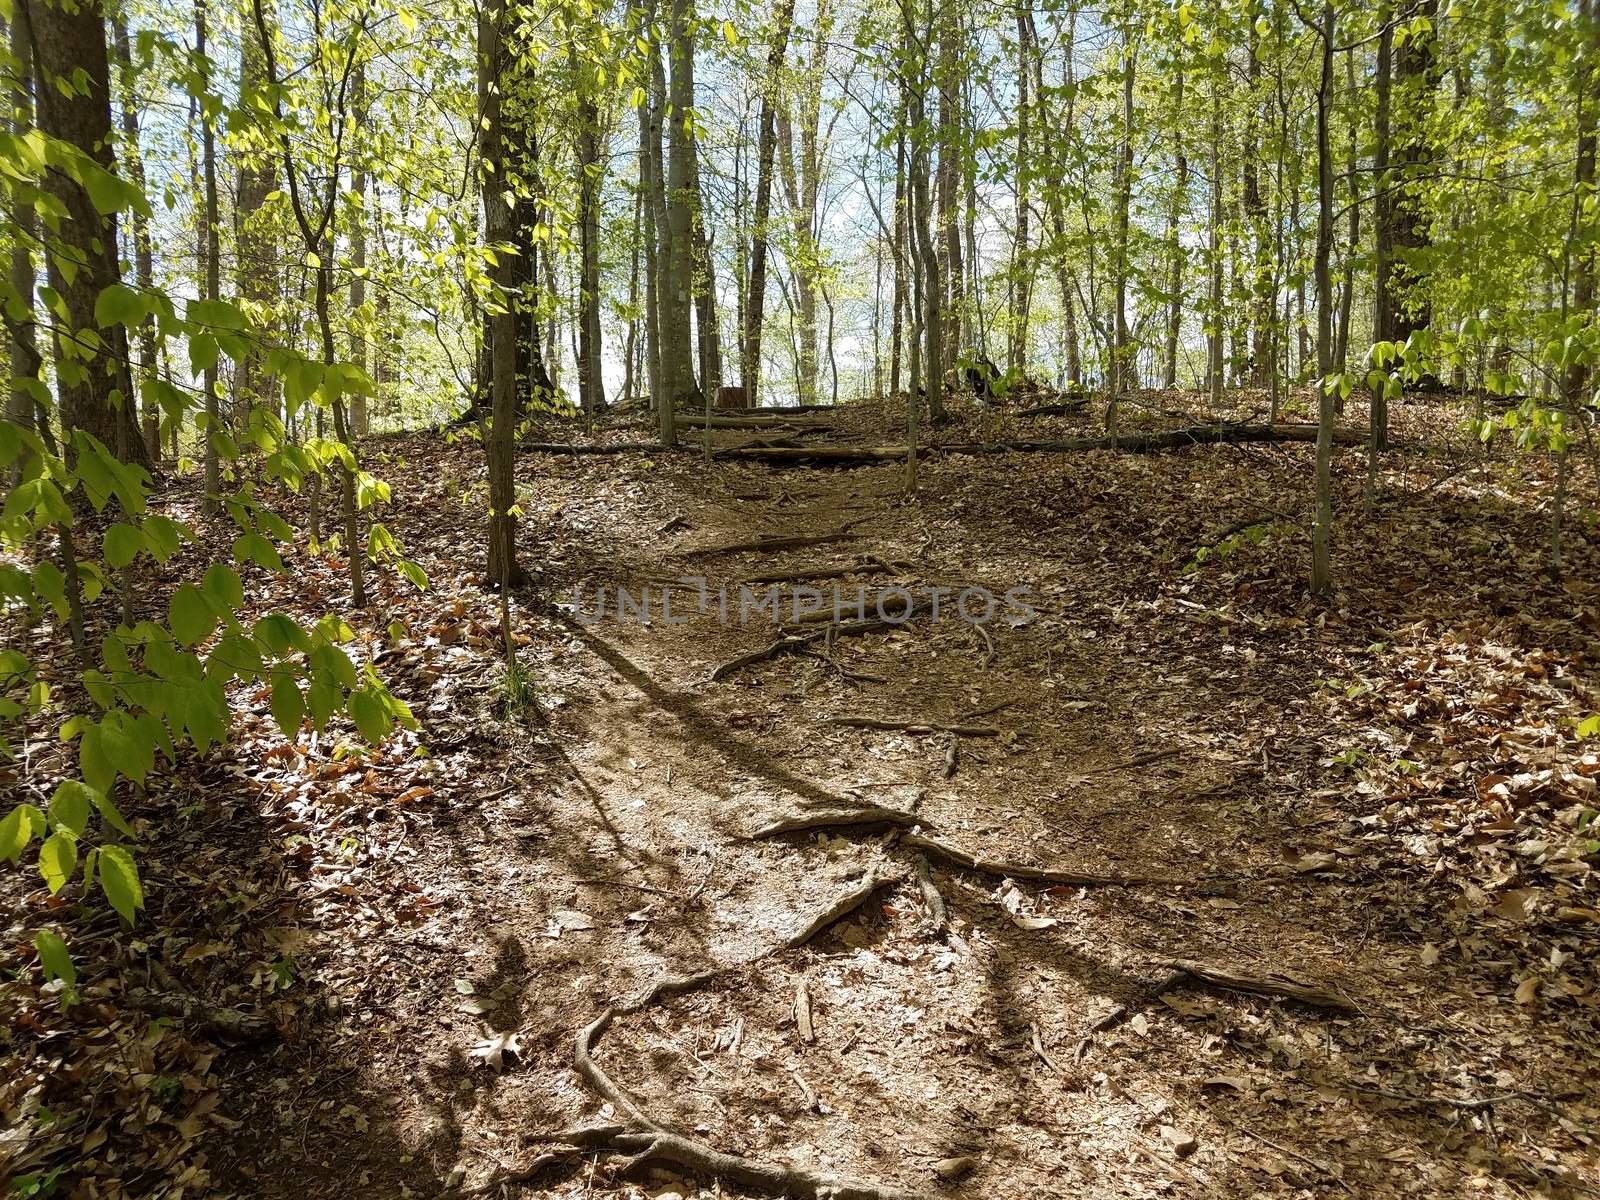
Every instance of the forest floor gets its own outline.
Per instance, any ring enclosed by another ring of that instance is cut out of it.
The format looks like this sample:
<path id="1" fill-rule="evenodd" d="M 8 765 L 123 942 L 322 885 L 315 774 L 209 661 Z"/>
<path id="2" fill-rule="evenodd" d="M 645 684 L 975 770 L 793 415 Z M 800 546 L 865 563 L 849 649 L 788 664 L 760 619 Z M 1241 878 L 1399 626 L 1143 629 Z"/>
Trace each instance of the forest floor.
<path id="1" fill-rule="evenodd" d="M 717 1150 L 935 1197 L 1600 1195 L 1600 891 L 1590 830 L 1600 752 L 1575 726 L 1600 708 L 1600 543 L 1577 514 L 1568 523 L 1565 583 L 1546 574 L 1549 518 L 1542 456 L 1479 455 L 1453 411 L 1400 405 L 1371 515 L 1363 515 L 1364 454 L 1340 450 L 1334 596 L 1308 599 L 1309 444 L 926 458 L 915 500 L 902 496 L 903 464 L 829 471 L 662 455 L 521 456 L 524 552 L 538 585 L 514 598 L 512 627 L 534 702 L 507 704 L 498 598 L 480 585 L 483 450 L 428 432 L 374 441 L 374 470 L 395 484 L 381 518 L 432 577 L 428 592 L 385 578 L 370 609 L 350 612 L 339 558 L 296 554 L 287 575 L 251 579 L 250 604 L 310 615 L 337 609 L 422 727 L 371 753 L 343 728 L 286 742 L 253 694 L 228 746 L 181 762 L 125 808 L 140 826 L 149 909 L 130 935 L 1 871 L 0 1164 L 77 1196 L 688 1197 L 756 1194 L 665 1161 L 620 1178 L 609 1155 L 550 1135 L 625 1117 L 574 1070 L 577 1031 L 666 976 L 729 970 L 614 1020 L 594 1042 L 594 1063 L 655 1121 Z M 659 619 L 662 582 L 703 575 L 712 591 L 757 574 L 845 568 L 840 585 L 1022 589 L 1034 616 L 1003 608 L 984 633 L 949 614 L 784 652 L 710 680 L 716 666 L 779 638 L 769 618 L 724 624 L 680 584 L 670 625 Z M 204 1013 L 154 1020 L 140 1001 L 153 978 L 272 1022 L 270 1035 L 239 1044 Z M 71 930 L 84 1002 L 64 1012 L 23 949 L 43 920 Z M 965 414 L 945 440 L 1094 433 L 1095 418 Z M 586 621 L 598 586 L 649 584 L 653 621 Z M 898 442 L 899 412 L 867 405 L 830 418 L 861 444 Z M 69 752 L 36 744 L 5 789 L 49 790 Z M 1153 427 L 1182 425 L 1204 398 L 1169 393 L 1130 416 Z M 799 548 L 717 552 L 753 537 L 843 534 Z M 1596 507 L 1595 478 L 1576 454 L 1573 509 Z M 783 947 L 844 897 L 851 910 L 797 946 Z M 165 502 L 197 524 L 192 485 L 180 483 Z M 1074 883 L 1024 878 L 1019 863 L 1084 876 Z M 837 724 L 840 715 L 905 721 L 910 731 Z M 848 822 L 871 805 L 900 813 L 875 826 Z M 754 837 L 789 816 L 824 827 Z M 206 561 L 199 548 L 168 565 L 172 579 Z M 596 436 L 638 440 L 620 420 Z"/>

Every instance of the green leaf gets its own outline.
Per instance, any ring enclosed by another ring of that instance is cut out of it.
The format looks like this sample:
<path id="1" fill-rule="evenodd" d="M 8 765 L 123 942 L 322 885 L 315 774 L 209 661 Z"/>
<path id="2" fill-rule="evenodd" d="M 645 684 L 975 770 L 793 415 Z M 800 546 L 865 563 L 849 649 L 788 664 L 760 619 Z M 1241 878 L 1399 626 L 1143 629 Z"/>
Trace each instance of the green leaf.
<path id="1" fill-rule="evenodd" d="M 109 797 L 101 793 L 90 790 L 91 798 L 103 821 L 118 832 L 131 839 L 136 837 L 134 831 Z"/>
<path id="2" fill-rule="evenodd" d="M 22 851 L 28 844 L 37 828 L 44 824 L 43 814 L 32 804 L 24 803 L 16 806 L 0 823 L 0 858 L 14 864 L 19 858 Z"/>
<path id="3" fill-rule="evenodd" d="M 116 761 L 108 735 L 108 726 L 103 723 L 88 727 L 84 730 L 79 743 L 79 767 L 85 781 L 91 788 L 103 792 L 107 790 L 116 779 L 117 771 Z"/>
<path id="4" fill-rule="evenodd" d="M 130 564 L 145 547 L 145 539 L 143 533 L 133 526 L 123 522 L 116 522 L 108 528 L 104 536 L 104 551 L 106 562 L 112 569 L 119 570 Z"/>
<path id="5" fill-rule="evenodd" d="M 274 671 L 270 704 L 273 717 L 286 738 L 294 740 L 304 720 L 306 709 L 304 700 L 293 674 L 287 670 Z"/>
<path id="6" fill-rule="evenodd" d="M 98 792 L 79 781 L 69 779 L 58 786 L 50 802 L 49 813 L 53 823 L 58 827 L 64 827 L 76 837 L 81 837 L 86 827 L 91 809 L 99 796 Z"/>
<path id="7" fill-rule="evenodd" d="M 192 584 L 184 583 L 176 589 L 169 603 L 169 620 L 172 631 L 182 645 L 195 647 L 210 634 L 217 622 L 217 618 L 201 590 Z"/>
<path id="8" fill-rule="evenodd" d="M 41 930 L 35 937 L 34 944 L 41 966 L 48 980 L 60 979 L 70 988 L 75 987 L 76 973 L 64 940 L 57 934 Z"/>
<path id="9" fill-rule="evenodd" d="M 258 533 L 250 532 L 238 537 L 233 544 L 232 551 L 235 560 L 241 562 L 251 562 L 274 571 L 283 571 L 283 564 L 277 550 L 267 538 Z"/>
<path id="10" fill-rule="evenodd" d="M 381 697 L 375 692 L 363 689 L 351 693 L 349 699 L 350 714 L 362 735 L 369 743 L 378 744 L 388 735 L 392 726 L 392 718 Z"/>
<path id="11" fill-rule="evenodd" d="M 109 844 L 101 849 L 98 871 L 101 888 L 111 906 L 131 924 L 134 920 L 136 911 L 144 907 L 142 887 L 137 868 L 132 855 L 125 847 Z"/>
<path id="12" fill-rule="evenodd" d="M 427 590 L 429 582 L 427 574 L 420 565 L 410 560 L 399 560 L 396 564 L 397 571 L 420 590 Z"/>
<path id="13" fill-rule="evenodd" d="M 76 838 L 69 833 L 57 832 L 47 839 L 41 847 L 39 858 L 39 871 L 52 895 L 57 894 L 70 878 L 76 866 L 78 854 Z"/>
<path id="14" fill-rule="evenodd" d="M 202 590 L 218 614 L 239 609 L 245 599 L 239 575 L 233 568 L 222 563 L 213 563 L 205 573 L 202 584 Z"/>
<path id="15" fill-rule="evenodd" d="M 102 290 L 96 299 L 94 315 L 97 326 L 104 328 L 117 324 L 134 326 L 145 316 L 145 304 L 139 293 L 121 283 L 115 283 Z"/>

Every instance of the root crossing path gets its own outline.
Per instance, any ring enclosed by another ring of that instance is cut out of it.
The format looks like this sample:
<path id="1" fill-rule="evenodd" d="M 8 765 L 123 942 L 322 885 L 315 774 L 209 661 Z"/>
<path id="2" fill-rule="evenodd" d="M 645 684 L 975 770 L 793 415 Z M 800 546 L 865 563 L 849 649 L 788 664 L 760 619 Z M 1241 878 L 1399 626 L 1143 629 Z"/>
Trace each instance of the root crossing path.
<path id="1" fill-rule="evenodd" d="M 1362 631 L 1245 614 L 1193 593 L 1178 570 L 1206 529 L 1170 520 L 1173 490 L 1265 472 L 1287 511 L 1303 489 L 1301 447 L 1272 449 L 1259 463 L 1219 445 L 1158 456 L 987 457 L 930 462 L 911 501 L 894 466 L 823 472 L 673 458 L 524 458 L 541 590 L 514 598 L 513 630 L 534 697 L 518 706 L 500 681 L 498 599 L 469 585 L 384 663 L 424 723 L 428 792 L 378 818 L 388 856 L 366 868 L 309 876 L 295 936 L 317 999 L 280 1046 L 242 1052 L 231 1105 L 244 1130 L 212 1166 L 262 1194 L 318 1194 L 325 1162 L 365 1195 L 970 1197 L 1402 1194 L 1426 1177 L 1433 1195 L 1472 1185 L 1508 1197 L 1551 1184 L 1571 1146 L 1549 1128 L 1568 1107 L 1560 1083 L 1496 1052 L 1503 1014 L 1467 971 L 1416 984 L 1411 972 L 1434 902 L 1398 890 L 1384 850 L 1348 855 L 1350 809 L 1323 766 L 1341 733 L 1308 732 L 1295 706 Z M 437 579 L 460 572 L 453 515 L 427 497 L 389 522 Z M 472 451 L 419 441 L 404 450 L 446 488 L 470 488 L 482 474 Z M 997 611 L 980 629 L 954 605 L 991 595 Z"/>

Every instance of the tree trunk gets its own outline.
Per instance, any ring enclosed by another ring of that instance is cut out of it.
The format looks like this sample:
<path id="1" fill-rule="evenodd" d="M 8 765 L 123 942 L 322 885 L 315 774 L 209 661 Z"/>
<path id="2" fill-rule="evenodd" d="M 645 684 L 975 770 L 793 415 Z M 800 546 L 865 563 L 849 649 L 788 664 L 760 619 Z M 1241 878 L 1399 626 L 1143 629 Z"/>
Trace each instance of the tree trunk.
<path id="1" fill-rule="evenodd" d="M 1208 252 L 1211 272 L 1208 315 L 1208 344 L 1207 375 L 1210 403 L 1215 410 L 1222 402 L 1224 367 L 1224 348 L 1223 329 L 1225 318 L 1223 302 L 1224 264 L 1221 243 L 1221 228 L 1223 220 L 1222 193 L 1222 80 L 1214 72 L 1211 84 L 1211 202 Z"/>
<path id="2" fill-rule="evenodd" d="M 1251 312 L 1251 345 L 1247 356 L 1249 381 L 1256 386 L 1267 386 L 1275 355 L 1273 343 L 1274 294 L 1272 288 L 1272 263 L 1266 205 L 1262 192 L 1257 153 L 1259 122 L 1258 96 L 1260 81 L 1259 35 L 1252 23 L 1248 43 L 1246 111 L 1247 117 L 1242 204 L 1252 250 L 1250 273 Z"/>
<path id="3" fill-rule="evenodd" d="M 270 228 L 271 214 L 263 211 L 274 185 L 274 171 L 268 158 L 257 150 L 239 151 L 235 189 L 234 244 L 237 292 L 247 311 L 264 329 L 270 309 L 279 297 L 279 268 L 277 240 Z M 252 409 L 259 404 L 277 407 L 278 379 L 265 370 L 265 347 L 253 343 L 235 367 L 230 405 L 232 422 L 239 428 L 247 427 Z M 241 36 L 240 93 L 256 94 L 264 84 L 266 72 L 259 40 L 247 33 Z M 145 261 L 138 262 L 142 286 L 148 286 Z M 273 8 L 267 5 L 262 14 L 271 28 Z"/>
<path id="4" fill-rule="evenodd" d="M 120 79 L 121 126 L 128 179 L 142 194 L 147 190 L 142 157 L 139 144 L 139 124 L 129 32 L 125 21 L 120 15 L 113 15 L 112 22 Z M 135 282 L 139 290 L 147 294 L 153 289 L 153 249 L 147 217 L 135 209 L 130 215 L 133 239 Z M 142 438 L 146 454 L 152 463 L 160 458 L 160 405 L 152 392 L 142 405 Z M 151 314 L 144 317 L 139 325 L 139 379 L 148 378 L 156 369 L 155 317 Z M 22 70 L 26 51 L 15 43 L 19 24 L 12 31 L 14 57 Z M 30 287 L 33 269 L 29 264 Z"/>
<path id="5" fill-rule="evenodd" d="M 579 59 L 575 42 L 569 42 L 569 62 L 578 91 L 575 116 L 577 124 L 575 136 L 578 177 L 578 213 L 580 257 L 577 324 L 578 330 L 577 371 L 580 405 L 586 414 L 599 414 L 606 409 L 602 369 L 603 355 L 601 317 L 600 266 L 600 197 L 603 180 L 600 152 L 600 117 L 594 94 L 594 81 Z"/>
<path id="6" fill-rule="evenodd" d="M 662 229 L 664 206 L 661 170 L 661 98 L 659 88 L 659 48 L 652 40 L 648 45 L 652 66 L 645 81 L 646 99 L 639 109 L 640 133 L 639 173 L 640 177 L 641 233 L 645 275 L 645 362 L 651 405 L 659 410 L 664 394 L 661 351 Z M 645 13 L 646 27 L 654 22 L 654 4 Z M 658 411 L 658 424 L 671 421 L 671 414 L 661 418 Z"/>
<path id="7" fill-rule="evenodd" d="M 694 192 L 693 139 L 689 124 L 694 98 L 693 0 L 670 0 L 669 42 L 670 80 L 667 138 L 669 150 L 666 208 L 668 266 L 661 301 L 664 382 L 662 440 L 676 440 L 675 424 L 669 429 L 673 406 L 691 404 L 697 399 L 690 314 L 694 264 L 693 241 L 696 201 Z"/>
<path id="8" fill-rule="evenodd" d="M 12 203 L 9 215 L 18 228 L 12 241 L 9 278 L 13 291 L 27 311 L 17 320 L 7 321 L 11 378 L 6 411 L 7 419 L 23 428 L 36 430 L 49 437 L 48 412 L 24 381 L 39 381 L 42 371 L 42 357 L 38 347 L 34 314 L 36 278 L 31 246 L 38 229 L 32 205 L 25 203 Z M 11 133 L 21 136 L 32 121 L 32 83 L 26 7 L 17 6 L 8 32 L 14 70 Z M 13 485 L 20 476 L 22 465 L 20 460 L 10 469 Z"/>
<path id="9" fill-rule="evenodd" d="M 1351 121 L 1349 133 L 1346 187 L 1349 195 L 1348 236 L 1333 358 L 1334 369 L 1342 373 L 1349 371 L 1349 351 L 1355 280 L 1355 261 L 1360 251 L 1360 212 L 1359 153 L 1355 122 Z M 1346 55 L 1347 90 L 1353 102 L 1358 98 L 1353 55 Z"/>
<path id="10" fill-rule="evenodd" d="M 1320 25 L 1320 79 L 1316 109 L 1317 131 L 1318 203 L 1317 237 L 1314 268 L 1318 330 L 1317 344 L 1319 423 L 1316 457 L 1316 505 L 1312 541 L 1311 591 L 1318 594 L 1326 593 L 1331 585 L 1330 543 L 1333 520 L 1331 462 L 1335 414 L 1334 391 L 1323 382 L 1332 371 L 1332 291 L 1331 272 L 1334 178 L 1330 135 L 1335 19 L 1331 0 L 1324 0 Z"/>
<path id="11" fill-rule="evenodd" d="M 203 205 L 200 219 L 201 237 L 204 259 L 203 288 L 204 299 L 213 303 L 218 300 L 220 288 L 220 252 L 218 196 L 216 174 L 215 133 L 212 119 L 204 112 L 200 114 L 203 175 Z M 217 368 L 214 360 L 202 373 L 205 421 L 203 512 L 214 514 L 219 506 L 220 468 L 217 440 L 221 433 Z M 195 17 L 195 44 L 197 61 L 209 64 L 207 53 L 207 0 L 196 0 Z"/>
<path id="12" fill-rule="evenodd" d="M 526 575 L 518 562 L 514 483 L 515 431 L 518 410 L 517 323 L 510 294 L 514 286 L 511 255 L 499 254 L 490 274 L 501 293 L 489 318 L 491 415 L 486 439 L 490 512 L 486 579 L 505 591 L 523 582 Z M 502 81 L 506 76 L 502 26 L 506 19 L 505 0 L 488 0 L 480 15 L 478 29 L 478 106 L 481 160 L 484 166 L 482 193 L 486 243 L 498 245 L 514 242 L 513 214 L 503 185 L 508 165 L 502 119 Z"/>
<path id="13" fill-rule="evenodd" d="M 1389 6 L 1385 3 L 1377 13 L 1382 26 L 1376 52 L 1374 173 L 1375 187 L 1374 212 L 1374 341 L 1391 341 L 1396 327 L 1394 314 L 1398 301 L 1392 294 L 1392 274 L 1394 219 L 1390 177 L 1393 37 Z M 1387 398 L 1381 388 L 1372 394 L 1369 422 L 1375 446 L 1380 450 L 1387 448 Z"/>
<path id="14" fill-rule="evenodd" d="M 958 187 L 961 178 L 960 81 L 959 59 L 961 30 L 954 0 L 938 0 L 937 29 L 929 27 L 927 44 L 931 46 L 936 35 L 939 49 L 938 76 L 938 163 L 937 174 L 938 234 L 943 246 L 943 285 L 946 291 L 942 317 L 945 326 L 958 332 L 956 337 L 941 339 L 942 357 L 927 364 L 930 383 L 941 372 L 954 366 L 964 314 L 961 225 L 958 214 Z M 942 418 L 942 402 L 936 407 L 933 401 L 936 389 L 929 387 L 930 415 L 936 420 Z M 935 328 L 928 331 L 938 339 L 941 330 Z M 930 27 L 936 18 L 930 12 Z"/>
<path id="15" fill-rule="evenodd" d="M 794 0 L 778 0 L 775 16 L 775 26 L 762 88 L 759 120 L 757 177 L 751 235 L 750 270 L 741 348 L 741 380 L 751 407 L 758 407 L 762 370 L 762 344 L 768 259 L 768 227 L 771 215 L 771 197 L 777 136 L 776 100 L 792 26 Z"/>
<path id="16" fill-rule="evenodd" d="M 368 319 L 364 311 L 366 300 L 368 175 L 360 151 L 353 151 L 351 190 L 354 198 L 350 235 L 351 277 L 349 288 L 350 322 L 349 342 L 350 361 L 364 372 L 368 369 Z M 357 131 L 364 129 L 367 121 L 365 66 L 357 65 L 351 83 L 351 101 L 355 117 L 354 124 Z M 367 395 L 357 391 L 351 398 L 352 433 L 357 438 L 367 438 L 370 428 L 370 418 Z"/>
<path id="17" fill-rule="evenodd" d="M 1133 169 L 1132 134 L 1136 61 L 1132 32 L 1125 29 L 1122 41 L 1122 122 L 1119 157 L 1117 164 L 1117 193 L 1115 219 L 1114 338 L 1109 376 L 1105 423 L 1107 436 L 1116 439 L 1120 399 L 1123 392 L 1131 389 L 1124 382 L 1134 374 L 1126 308 L 1127 299 L 1128 251 Z"/>
<path id="18" fill-rule="evenodd" d="M 1415 30 L 1395 52 L 1392 105 L 1398 100 L 1398 111 L 1390 111 L 1391 121 L 1398 116 L 1400 129 L 1396 186 L 1386 211 L 1390 221 L 1389 240 L 1393 250 L 1387 293 L 1389 340 L 1404 343 L 1414 331 L 1431 325 L 1431 306 L 1425 277 L 1417 258 L 1430 246 L 1430 219 L 1426 199 L 1427 186 L 1406 182 L 1425 172 L 1431 159 L 1428 127 L 1440 78 L 1436 33 L 1430 25 L 1426 30 Z M 1416 15 L 1437 22 L 1437 0 L 1419 0 Z"/>
<path id="19" fill-rule="evenodd" d="M 84 188 L 61 171 L 52 171 L 47 182 L 66 212 L 52 240 L 66 252 L 46 255 L 49 281 L 63 303 L 55 335 L 56 369 L 63 436 L 77 429 L 96 437 L 121 460 L 147 465 L 150 460 L 135 420 L 126 328 L 117 324 L 99 334 L 94 315 L 95 302 L 104 289 L 121 281 L 115 216 L 101 216 Z M 31 44 L 33 77 L 42 82 L 36 90 L 37 124 L 43 133 L 79 148 L 100 165 L 114 172 L 108 57 L 104 17 L 98 2 L 83 0 L 70 8 L 40 0 L 24 0 L 20 7 Z M 69 96 L 55 81 L 77 79 Z M 97 334 L 87 346 L 75 338 L 79 332 Z M 77 268 L 61 270 L 67 256 Z"/>
<path id="20" fill-rule="evenodd" d="M 1033 168 L 1029 135 L 1036 93 L 1029 93 L 1037 58 L 1032 10 L 1019 0 L 1014 9 L 1018 40 L 1018 99 L 1016 152 L 1014 167 L 1016 177 L 1015 228 L 1011 268 L 1009 274 L 1009 300 L 1007 352 L 1008 370 L 1017 375 L 1026 369 L 1033 272 L 1030 223 L 1031 193 L 1029 178 Z"/>
<path id="21" fill-rule="evenodd" d="M 894 264 L 891 343 L 890 394 L 895 396 L 900 392 L 904 329 L 903 316 L 908 304 L 910 252 L 908 244 L 907 147 L 905 120 L 908 109 L 906 86 L 902 78 L 899 85 L 895 148 L 896 154 L 895 192 L 893 222 Z"/>
<path id="22" fill-rule="evenodd" d="M 1170 389 L 1177 387 L 1179 347 L 1182 325 L 1185 249 L 1180 241 L 1181 224 L 1187 205 L 1188 164 L 1182 137 L 1180 121 L 1184 114 L 1184 72 L 1181 62 L 1177 66 L 1173 93 L 1174 107 L 1173 148 L 1175 163 L 1175 181 L 1168 215 L 1167 238 L 1167 252 L 1169 256 L 1169 293 L 1163 372 L 1163 387 Z"/>

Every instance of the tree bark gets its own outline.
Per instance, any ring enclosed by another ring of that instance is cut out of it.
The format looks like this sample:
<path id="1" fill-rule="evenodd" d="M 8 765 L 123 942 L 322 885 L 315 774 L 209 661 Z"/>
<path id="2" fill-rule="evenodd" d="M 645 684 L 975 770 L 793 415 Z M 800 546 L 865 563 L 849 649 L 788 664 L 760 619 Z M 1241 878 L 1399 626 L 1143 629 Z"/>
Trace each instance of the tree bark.
<path id="1" fill-rule="evenodd" d="M 121 282 L 115 215 L 101 215 L 81 184 L 54 170 L 47 183 L 66 211 L 46 256 L 50 286 L 60 295 L 65 314 L 58 315 L 54 333 L 62 438 L 77 429 L 94 436 L 123 461 L 148 465 L 150 459 L 135 420 L 126 328 L 118 324 L 100 332 L 94 317 L 95 302 L 103 289 Z M 108 57 L 104 15 L 98 3 L 82 0 L 71 7 L 39 0 L 25 0 L 19 5 L 30 40 L 38 127 L 46 134 L 74 146 L 103 167 L 114 172 Z M 79 86 L 63 91 L 59 81 L 77 79 Z"/>
<path id="2" fill-rule="evenodd" d="M 203 175 L 203 205 L 201 213 L 201 237 L 204 259 L 203 286 L 205 300 L 215 303 L 220 291 L 220 236 L 214 123 L 203 111 L 200 116 Z M 203 512 L 214 514 L 219 506 L 220 468 L 217 440 L 221 432 L 217 366 L 215 361 L 202 372 L 205 417 L 204 488 Z M 207 0 L 195 0 L 195 40 L 196 56 L 199 61 L 209 64 L 207 52 Z M 210 82 L 208 76 L 204 81 L 208 91 Z"/>
<path id="3" fill-rule="evenodd" d="M 670 0 L 669 38 L 670 82 L 667 137 L 668 149 L 666 210 L 668 267 L 659 301 L 661 308 L 664 388 L 661 436 L 664 444 L 676 444 L 676 430 L 672 418 L 673 406 L 691 404 L 697 398 L 690 313 L 694 263 L 693 237 L 696 203 L 694 191 L 693 138 L 690 122 L 694 98 L 693 0 Z"/>
<path id="4" fill-rule="evenodd" d="M 519 585 L 525 578 L 516 551 L 517 525 L 513 473 L 515 457 L 514 435 L 518 409 L 517 322 L 510 294 L 514 286 L 511 255 L 501 253 L 490 274 L 502 294 L 489 318 L 491 415 L 486 444 L 490 509 L 486 579 L 503 590 Z M 506 78 L 504 44 L 505 0 L 487 0 L 478 20 L 478 108 L 480 131 L 479 151 L 484 168 L 482 192 L 486 243 L 501 246 L 514 241 L 513 213 L 505 195 L 508 164 L 502 118 L 502 80 Z"/>
<path id="5" fill-rule="evenodd" d="M 601 319 L 600 263 L 600 197 L 603 178 L 600 151 L 599 109 L 594 96 L 594 80 L 579 58 L 575 42 L 569 42 L 569 63 L 577 90 L 575 145 L 577 157 L 580 260 L 577 325 L 578 329 L 577 371 L 580 405 L 587 414 L 600 414 L 606 407 L 602 369 L 603 353 Z"/>
<path id="6" fill-rule="evenodd" d="M 263 211 L 275 183 L 271 162 L 257 150 L 246 150 L 238 152 L 234 216 L 236 289 L 248 312 L 261 328 L 267 328 L 269 313 L 279 297 L 279 264 L 277 240 L 269 226 L 270 214 Z M 265 370 L 265 347 L 254 343 L 235 367 L 230 407 L 233 423 L 240 428 L 247 427 L 252 409 L 259 403 L 277 408 L 278 384 L 276 377 Z M 247 34 L 241 37 L 240 92 L 249 96 L 258 93 L 265 81 L 265 68 L 259 40 Z M 146 264 L 142 257 L 138 266 L 142 286 L 146 286 Z M 274 20 L 270 5 L 262 12 L 270 28 Z"/>
<path id="7" fill-rule="evenodd" d="M 1320 595 L 1331 588 L 1330 542 L 1333 521 L 1331 463 L 1335 411 L 1334 390 L 1324 382 L 1332 372 L 1332 300 L 1331 259 L 1333 240 L 1333 210 L 1334 178 L 1330 133 L 1335 20 L 1332 0 L 1324 0 L 1320 22 L 1320 78 L 1316 110 L 1317 128 L 1318 206 L 1316 249 L 1314 267 L 1318 329 L 1317 344 L 1319 415 L 1316 460 L 1316 504 L 1312 540 L 1311 590 Z"/>
<path id="8" fill-rule="evenodd" d="M 1117 435 L 1120 396 L 1131 389 L 1125 382 L 1133 377 L 1132 351 L 1126 310 L 1129 255 L 1128 251 L 1133 169 L 1132 135 L 1136 65 L 1136 55 L 1132 32 L 1125 27 L 1122 42 L 1122 113 L 1120 147 L 1117 168 L 1117 193 L 1115 222 L 1114 303 L 1114 339 L 1111 357 L 1105 418 L 1106 432 L 1114 441 Z"/>
<path id="9" fill-rule="evenodd" d="M 752 408 L 759 404 L 762 369 L 762 349 L 768 258 L 768 227 L 771 216 L 771 197 L 777 136 L 776 121 L 777 94 L 792 26 L 794 0 L 778 0 L 772 37 L 762 89 L 758 125 L 757 175 L 751 233 L 750 269 L 741 347 L 741 380 Z"/>

